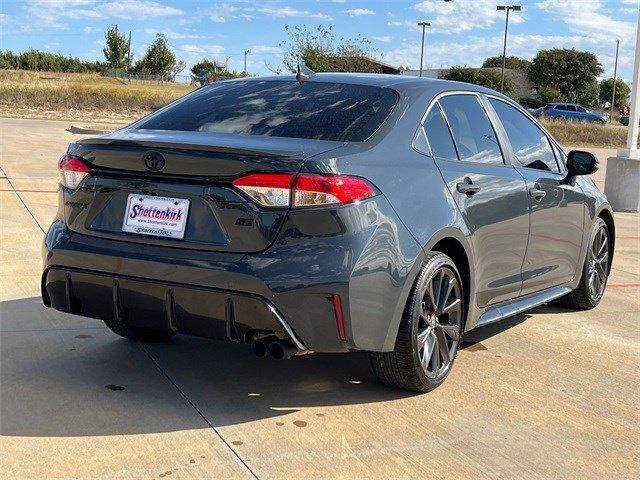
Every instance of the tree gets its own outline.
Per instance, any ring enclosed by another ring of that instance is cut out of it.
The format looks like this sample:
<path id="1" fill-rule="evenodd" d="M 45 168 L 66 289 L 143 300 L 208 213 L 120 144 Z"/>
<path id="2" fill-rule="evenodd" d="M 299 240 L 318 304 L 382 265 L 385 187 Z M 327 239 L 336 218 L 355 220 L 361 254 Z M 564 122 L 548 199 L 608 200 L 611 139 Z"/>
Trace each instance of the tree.
<path id="1" fill-rule="evenodd" d="M 170 49 L 164 34 L 158 33 L 154 41 L 142 58 L 136 64 L 134 69 L 140 72 L 157 75 L 169 75 L 173 70 L 177 63 L 175 56 Z"/>
<path id="2" fill-rule="evenodd" d="M 290 71 L 296 71 L 298 63 L 301 59 L 312 70 L 316 72 L 363 72 L 380 73 L 380 67 L 370 59 L 370 43 L 366 38 L 347 39 L 341 38 L 337 43 L 331 27 L 318 26 L 311 31 L 305 25 L 292 27 L 285 25 L 285 30 L 290 36 L 289 41 L 281 44 L 284 50 L 284 65 Z"/>
<path id="3" fill-rule="evenodd" d="M 107 66 L 110 68 L 119 69 L 125 69 L 128 65 L 127 52 L 128 54 L 128 44 L 126 38 L 117 31 L 117 26 L 110 26 L 105 35 L 106 44 L 103 50 L 105 57 Z"/>
<path id="4" fill-rule="evenodd" d="M 445 79 L 450 80 L 464 82 L 487 87 L 496 90 L 500 90 L 501 80 L 501 74 L 497 71 L 486 69 L 488 70 L 465 67 L 452 67 L 444 76 Z M 504 88 L 504 93 L 507 95 L 512 95 L 514 91 L 514 84 L 512 79 L 508 77 L 505 77 Z"/>
<path id="5" fill-rule="evenodd" d="M 209 70 L 212 74 L 216 71 L 216 67 L 215 63 L 207 59 L 203 59 L 203 60 L 193 65 L 191 69 L 191 73 L 196 76 L 199 76 L 202 69 Z"/>
<path id="6" fill-rule="evenodd" d="M 616 88 L 614 104 L 615 107 L 619 107 L 627 104 L 630 92 L 630 89 L 626 82 L 621 79 L 616 79 Z M 603 104 L 612 100 L 614 79 L 612 77 L 604 80 L 600 83 L 599 98 L 600 103 Z"/>
<path id="7" fill-rule="evenodd" d="M 505 68 L 509 69 L 518 70 L 527 70 L 532 63 L 528 60 L 524 59 L 514 56 L 507 56 L 505 59 Z M 502 67 L 502 56 L 495 56 L 486 59 L 482 65 L 483 68 Z"/>
<path id="8" fill-rule="evenodd" d="M 550 88 L 560 92 L 563 101 L 579 101 L 590 104 L 597 100 L 597 76 L 603 72 L 602 66 L 594 54 L 573 49 L 552 49 L 550 50 L 541 50 L 534 58 L 528 73 L 529 78 L 538 88 L 543 87 Z"/>

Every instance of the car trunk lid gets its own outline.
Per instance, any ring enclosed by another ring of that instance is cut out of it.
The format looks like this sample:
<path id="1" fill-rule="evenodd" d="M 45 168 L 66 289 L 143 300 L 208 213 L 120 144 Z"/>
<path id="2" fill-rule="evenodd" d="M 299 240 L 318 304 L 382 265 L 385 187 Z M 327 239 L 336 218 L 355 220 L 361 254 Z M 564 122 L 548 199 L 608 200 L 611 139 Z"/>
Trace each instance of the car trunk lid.
<path id="1" fill-rule="evenodd" d="M 139 243 L 230 252 L 249 253 L 264 250 L 274 241 L 287 212 L 286 208 L 264 208 L 251 201 L 231 184 L 234 179 L 251 172 L 280 172 L 297 173 L 306 159 L 341 146 L 342 142 L 191 132 L 144 130 L 124 130 L 101 137 L 84 139 L 71 145 L 68 153 L 83 158 L 92 172 L 77 190 L 64 189 L 65 215 L 69 229 L 84 234 Z M 125 215 L 130 215 L 130 201 L 158 203 L 157 199 L 176 199 L 175 205 L 189 203 L 182 238 L 161 236 L 163 231 L 150 230 L 143 234 L 124 230 Z"/>

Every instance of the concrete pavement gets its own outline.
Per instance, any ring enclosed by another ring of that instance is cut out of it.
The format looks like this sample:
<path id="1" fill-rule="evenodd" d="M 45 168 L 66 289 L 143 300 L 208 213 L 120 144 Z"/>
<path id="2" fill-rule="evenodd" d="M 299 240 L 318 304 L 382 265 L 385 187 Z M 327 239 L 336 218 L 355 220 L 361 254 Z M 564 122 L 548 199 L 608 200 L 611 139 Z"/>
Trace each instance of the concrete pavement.
<path id="1" fill-rule="evenodd" d="M 617 215 L 617 249 L 608 291 L 599 307 L 584 313 L 547 306 L 469 334 L 450 377 L 441 388 L 427 395 L 411 395 L 376 384 L 364 354 L 306 356 L 283 362 L 255 359 L 247 347 L 179 335 L 168 345 L 136 344 L 115 336 L 99 322 L 44 309 L 39 298 L 40 248 L 43 233 L 56 209 L 57 161 L 70 141 L 81 137 L 65 132 L 68 123 L 36 120 L 0 119 L 0 183 L 0 478 L 98 478 L 121 479 L 156 478 L 433 478 L 628 479 L 640 477 L 640 360 L 640 216 L 629 214 Z M 604 163 L 608 150 L 592 149 Z M 594 177 L 602 188 L 605 166 Z"/>

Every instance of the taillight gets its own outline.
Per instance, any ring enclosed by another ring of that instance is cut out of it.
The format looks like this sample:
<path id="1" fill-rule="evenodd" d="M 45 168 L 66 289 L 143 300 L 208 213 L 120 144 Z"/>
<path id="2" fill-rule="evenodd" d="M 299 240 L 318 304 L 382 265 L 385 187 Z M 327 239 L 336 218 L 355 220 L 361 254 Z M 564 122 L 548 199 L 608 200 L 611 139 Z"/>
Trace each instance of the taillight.
<path id="1" fill-rule="evenodd" d="M 363 178 L 339 175 L 301 174 L 259 173 L 254 173 L 239 178 L 233 181 L 233 185 L 242 191 L 259 204 L 271 207 L 286 207 L 291 205 L 292 198 L 294 207 L 303 207 L 351 203 L 374 196 L 376 192 L 373 186 Z"/>
<path id="2" fill-rule="evenodd" d="M 333 204 L 345 204 L 368 198 L 375 195 L 375 191 L 371 184 L 364 179 L 357 177 L 353 177 L 338 175 L 327 175 L 301 174 L 296 177 L 294 187 L 294 206 L 298 207 Z"/>
<path id="3" fill-rule="evenodd" d="M 294 176 L 293 174 L 255 173 L 237 179 L 233 181 L 233 185 L 242 191 L 258 203 L 265 206 L 274 207 L 286 207 L 290 205 L 290 200 L 291 186 Z"/>
<path id="4" fill-rule="evenodd" d="M 89 167 L 85 164 L 84 160 L 79 157 L 71 155 L 64 155 L 57 164 L 61 174 L 61 182 L 63 186 L 72 189 L 76 189 L 81 183 L 84 178 L 88 175 L 90 171 Z"/>

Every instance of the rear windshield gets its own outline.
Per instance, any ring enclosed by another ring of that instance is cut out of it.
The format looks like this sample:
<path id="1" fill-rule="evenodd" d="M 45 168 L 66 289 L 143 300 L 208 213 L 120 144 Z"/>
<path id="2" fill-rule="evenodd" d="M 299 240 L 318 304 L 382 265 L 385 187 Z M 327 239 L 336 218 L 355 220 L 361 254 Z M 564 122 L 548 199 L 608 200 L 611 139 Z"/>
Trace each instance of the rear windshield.
<path id="1" fill-rule="evenodd" d="M 398 93 L 392 89 L 365 85 L 317 82 L 306 82 L 301 85 L 296 81 L 251 80 L 222 82 L 199 89 L 181 101 L 137 125 L 141 129 L 152 129 L 209 132 L 355 142 L 367 139 L 387 118 L 398 101 Z"/>

